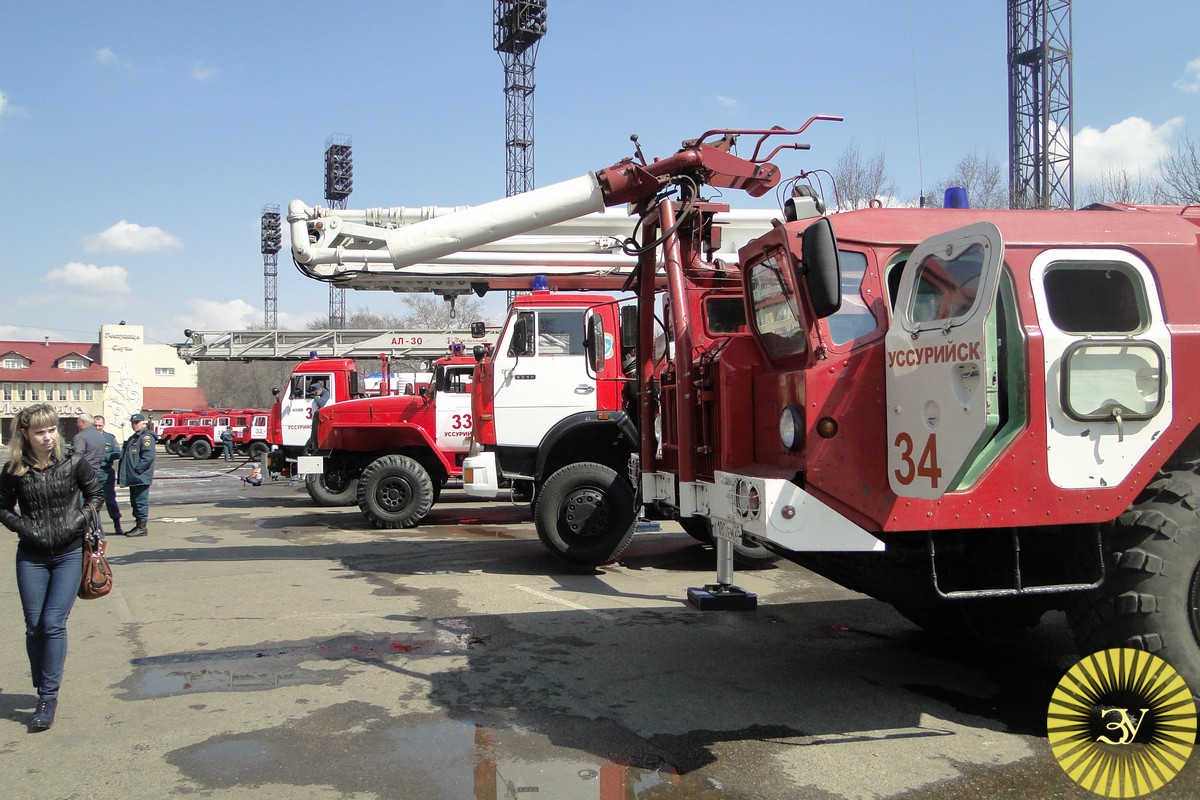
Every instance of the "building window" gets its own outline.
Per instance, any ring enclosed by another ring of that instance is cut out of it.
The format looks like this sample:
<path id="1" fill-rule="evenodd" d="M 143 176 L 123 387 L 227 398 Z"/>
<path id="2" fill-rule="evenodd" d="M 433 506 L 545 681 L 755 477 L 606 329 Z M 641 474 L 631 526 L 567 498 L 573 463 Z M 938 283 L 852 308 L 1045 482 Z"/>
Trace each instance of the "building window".
<path id="1" fill-rule="evenodd" d="M 10 401 L 13 399 L 13 395 L 12 384 L 6 383 L 3 386 L 3 399 L 6 401 Z"/>
<path id="2" fill-rule="evenodd" d="M 84 385 L 84 398 L 86 401 L 90 401 L 94 400 L 94 388 L 90 385 Z"/>
<path id="3" fill-rule="evenodd" d="M 175 367 L 155 367 L 155 377 L 173 377 L 175 374 Z"/>
<path id="4" fill-rule="evenodd" d="M 26 384 L 18 383 L 16 386 L 16 399 L 19 401 L 26 401 L 27 397 L 27 389 Z"/>
<path id="5" fill-rule="evenodd" d="M 66 358 L 60 364 L 60 368 L 67 370 L 81 370 L 86 369 L 86 365 L 81 360 L 74 358 Z"/>
<path id="6" fill-rule="evenodd" d="M 39 384 L 30 384 L 30 400 L 36 402 L 39 400 Z"/>
<path id="7" fill-rule="evenodd" d="M 3 369 L 22 369 L 26 367 L 26 365 L 23 359 L 15 357 L 6 357 L 3 361 Z"/>
<path id="8" fill-rule="evenodd" d="M 57 386 L 57 399 L 60 401 L 67 401 L 67 384 L 60 384 L 55 385 Z"/>
<path id="9" fill-rule="evenodd" d="M 81 384 L 74 383 L 70 384 L 71 398 L 72 400 L 77 401 L 81 400 Z"/>

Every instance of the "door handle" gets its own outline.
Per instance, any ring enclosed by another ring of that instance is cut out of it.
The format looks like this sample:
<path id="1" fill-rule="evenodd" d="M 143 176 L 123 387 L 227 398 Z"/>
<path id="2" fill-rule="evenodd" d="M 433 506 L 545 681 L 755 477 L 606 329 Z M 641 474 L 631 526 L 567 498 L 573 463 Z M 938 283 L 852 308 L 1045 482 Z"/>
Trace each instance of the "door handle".
<path id="1" fill-rule="evenodd" d="M 591 385 L 585 384 L 581 384 L 576 387 L 574 391 L 576 394 L 580 394 L 584 395 L 589 394 L 595 391 L 595 387 Z"/>

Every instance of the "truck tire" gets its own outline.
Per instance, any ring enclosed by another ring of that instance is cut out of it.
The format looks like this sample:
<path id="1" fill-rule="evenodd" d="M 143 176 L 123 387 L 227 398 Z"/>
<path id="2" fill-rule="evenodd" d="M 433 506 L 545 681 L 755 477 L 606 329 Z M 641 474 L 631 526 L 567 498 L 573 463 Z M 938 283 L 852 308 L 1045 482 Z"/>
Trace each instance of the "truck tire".
<path id="1" fill-rule="evenodd" d="M 753 545 L 742 542 L 734 543 L 734 562 L 736 567 L 743 569 L 756 569 L 763 568 L 773 565 L 780 557 L 760 545 Z M 677 520 L 685 532 L 698 541 L 708 544 L 713 544 L 713 539 L 708 518 L 692 516 Z"/>
<path id="2" fill-rule="evenodd" d="M 320 474 L 310 474 L 305 476 L 305 484 L 307 492 L 317 506 L 328 507 L 343 507 L 356 505 L 359 480 L 357 477 L 350 477 L 343 471 L 336 470 Z"/>
<path id="3" fill-rule="evenodd" d="M 1176 668 L 1195 696 L 1200 696 L 1200 475 L 1189 470 L 1161 473 L 1120 517 L 1104 529 L 1105 582 L 1096 589 L 1071 596 L 1066 613 L 1080 653 L 1091 653 L 1106 648 L 1127 647 L 1153 652 Z"/>
<path id="4" fill-rule="evenodd" d="M 212 445 L 206 439 L 197 439 L 191 444 L 190 451 L 191 457 L 196 460 L 204 460 L 209 458 L 213 451 Z"/>
<path id="5" fill-rule="evenodd" d="M 434 497 L 432 481 L 424 468 L 415 459 L 400 455 L 388 455 L 375 460 L 364 469 L 358 481 L 357 502 L 364 516 L 377 528 L 388 529 L 414 527 L 424 518 L 432 506 Z"/>
<path id="6" fill-rule="evenodd" d="M 248 451 L 248 455 L 251 460 L 259 460 L 270 451 L 267 444 L 262 442 L 254 442 L 249 445 Z"/>
<path id="7" fill-rule="evenodd" d="M 534 510 L 535 525 L 540 539 L 555 556 L 571 565 L 593 567 L 612 562 L 624 551 L 633 534 L 636 514 L 634 493 L 628 482 L 612 469 L 597 463 L 580 462 L 565 466 L 545 481 L 538 492 Z"/>

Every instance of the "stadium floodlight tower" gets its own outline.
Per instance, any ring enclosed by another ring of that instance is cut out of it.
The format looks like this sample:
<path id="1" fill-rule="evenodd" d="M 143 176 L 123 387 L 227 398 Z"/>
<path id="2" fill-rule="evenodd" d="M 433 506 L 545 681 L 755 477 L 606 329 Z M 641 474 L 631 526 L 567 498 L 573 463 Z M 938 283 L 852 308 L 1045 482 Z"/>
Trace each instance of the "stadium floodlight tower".
<path id="1" fill-rule="evenodd" d="M 331 134 L 326 141 L 324 157 L 325 169 L 325 198 L 331 209 L 343 209 L 347 207 L 346 201 L 352 190 L 353 178 L 351 137 L 339 134 Z M 329 328 L 334 329 L 344 329 L 346 322 L 345 289 L 331 284 L 329 298 Z"/>
<path id="2" fill-rule="evenodd" d="M 261 218 L 261 249 L 264 259 L 264 327 L 269 330 L 277 329 L 277 298 L 278 253 L 281 248 L 281 219 L 280 206 L 268 204 L 263 206 Z"/>
<path id="3" fill-rule="evenodd" d="M 1008 0 L 1009 134 L 1010 203 L 1011 208 L 1070 209 L 1074 207 L 1072 145 L 1073 138 L 1071 0 Z"/>
<path id="4" fill-rule="evenodd" d="M 506 124 L 506 196 L 521 194 L 534 188 L 534 69 L 539 42 L 547 31 L 547 0 L 496 0 L 494 8 L 494 49 L 502 57 L 505 76 Z M 516 293 L 509 291 L 507 303 L 511 306 Z"/>

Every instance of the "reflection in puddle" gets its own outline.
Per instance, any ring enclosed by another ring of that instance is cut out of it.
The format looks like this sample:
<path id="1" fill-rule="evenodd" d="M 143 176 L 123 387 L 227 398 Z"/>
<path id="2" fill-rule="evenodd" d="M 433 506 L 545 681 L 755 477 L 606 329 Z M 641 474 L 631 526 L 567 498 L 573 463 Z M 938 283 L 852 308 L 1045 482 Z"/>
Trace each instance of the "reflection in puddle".
<path id="1" fill-rule="evenodd" d="M 135 672 L 121 685 L 128 691 L 121 699 L 135 700 L 191 693 L 225 691 L 256 691 L 303 684 L 339 684 L 348 675 L 344 669 L 314 669 L 303 665 L 316 661 L 348 661 L 388 666 L 391 661 L 415 657 L 460 654 L 478 644 L 461 620 L 447 620 L 431 634 L 416 634 L 381 637 L 341 636 L 322 641 L 272 647 L 173 654 L 131 660 Z"/>
<path id="2" fill-rule="evenodd" d="M 496 729 L 465 721 L 439 720 L 404 725 L 379 708 L 357 702 L 322 709 L 306 719 L 295 720 L 278 728 L 241 735 L 222 736 L 170 753 L 167 760 L 204 786 L 217 789 L 246 784 L 325 785 L 342 792 L 381 791 L 388 797 L 419 797 L 423 800 L 451 799 L 510 800 L 526 796 L 564 800 L 635 800 L 642 797 L 717 800 L 725 795 L 710 784 L 694 776 L 681 776 L 672 765 L 653 753 L 634 764 L 616 762 L 597 755 L 555 746 L 542 734 L 520 729 Z M 320 756 L 331 752 L 340 753 L 334 763 Z"/>

